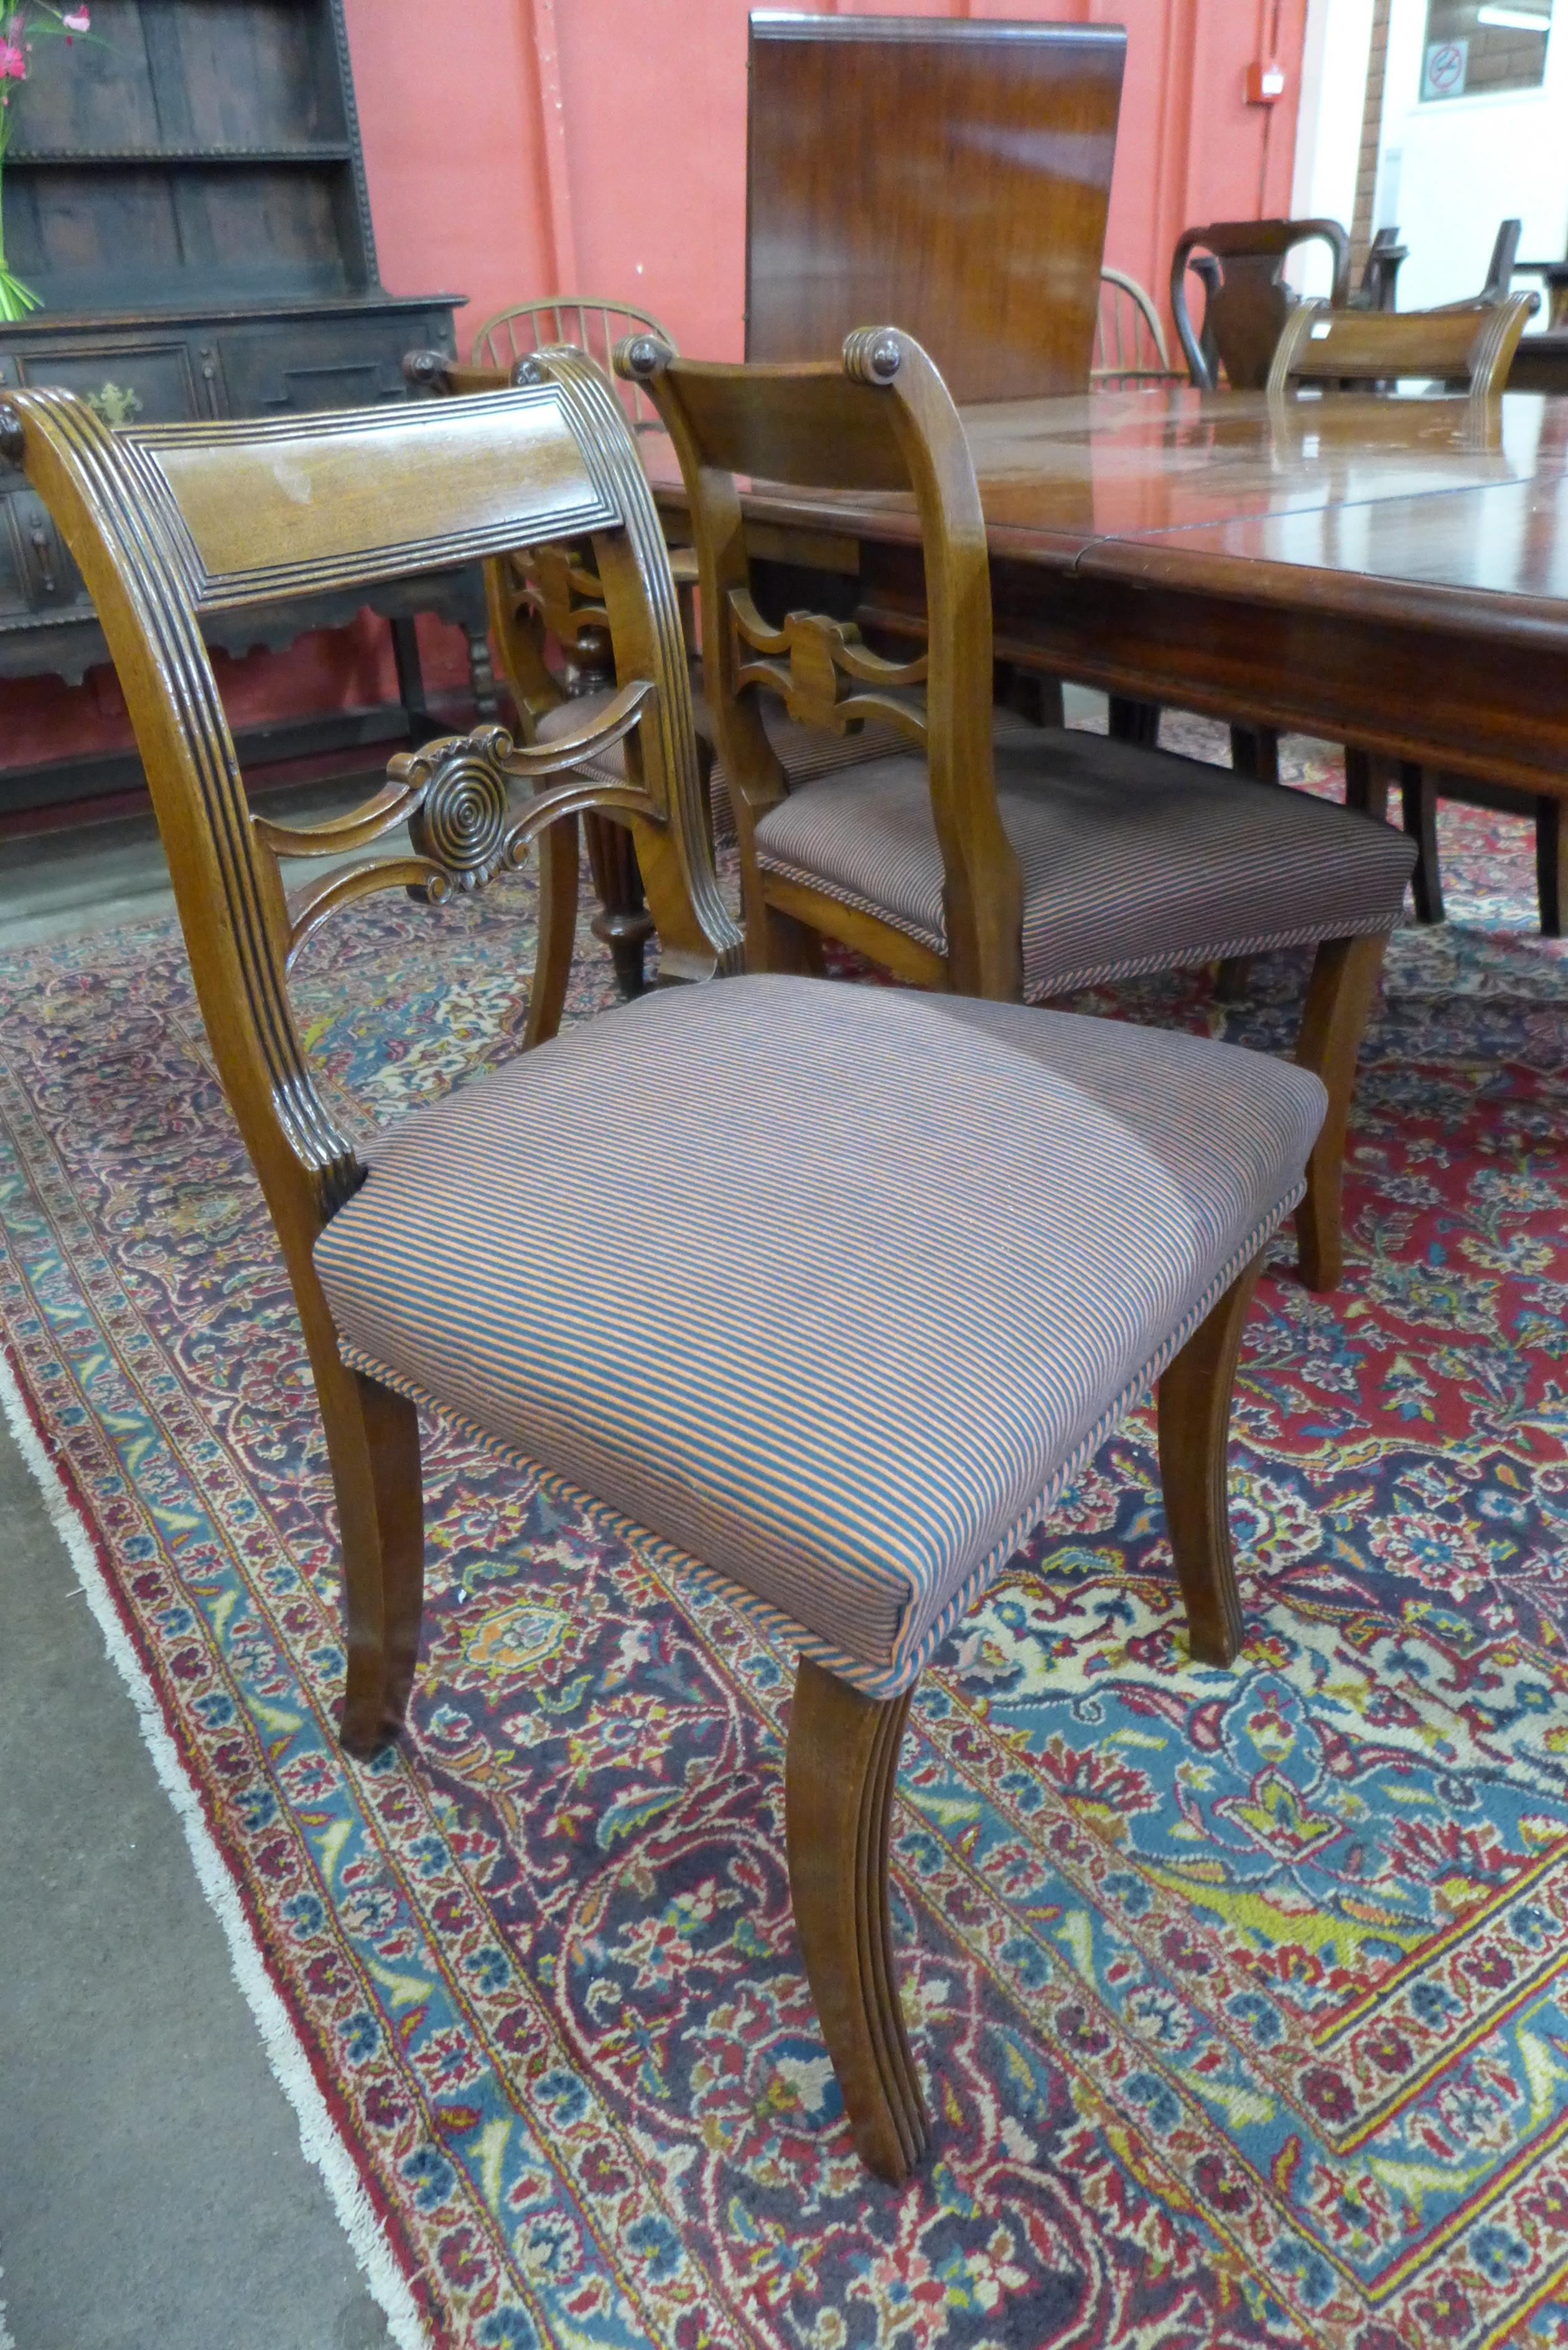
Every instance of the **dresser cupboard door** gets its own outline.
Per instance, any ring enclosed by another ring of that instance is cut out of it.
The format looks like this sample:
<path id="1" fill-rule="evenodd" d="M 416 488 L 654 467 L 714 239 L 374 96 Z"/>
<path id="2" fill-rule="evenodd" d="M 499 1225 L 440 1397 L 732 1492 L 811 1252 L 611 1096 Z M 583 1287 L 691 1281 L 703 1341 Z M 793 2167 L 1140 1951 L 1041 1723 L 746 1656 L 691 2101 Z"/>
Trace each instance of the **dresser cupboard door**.
<path id="1" fill-rule="evenodd" d="M 408 314 L 370 312 L 359 317 L 340 313 L 317 318 L 275 318 L 263 327 L 240 327 L 222 332 L 222 364 L 234 413 L 258 415 L 369 406 L 407 398 L 400 360 L 415 344 Z M 441 342 L 450 344 L 450 327 Z"/>

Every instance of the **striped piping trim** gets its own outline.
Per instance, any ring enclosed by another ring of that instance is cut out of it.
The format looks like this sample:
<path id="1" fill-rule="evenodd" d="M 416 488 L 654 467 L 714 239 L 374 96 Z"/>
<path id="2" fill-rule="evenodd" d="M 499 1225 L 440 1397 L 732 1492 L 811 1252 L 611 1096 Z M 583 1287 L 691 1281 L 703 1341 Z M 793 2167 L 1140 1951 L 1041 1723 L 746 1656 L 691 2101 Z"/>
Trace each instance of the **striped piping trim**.
<path id="1" fill-rule="evenodd" d="M 1330 924 L 1304 926 L 1286 931 L 1269 931 L 1238 939 L 1229 938 L 1178 953 L 1155 953 L 1028 981 L 1023 1000 L 1033 1003 L 1052 995 L 1104 984 L 1120 979 L 1169 970 L 1199 966 L 1212 962 L 1355 936 L 1389 935 L 1395 926 L 1382 914 L 1375 920 L 1352 923 L 1340 917 Z"/>
<path id="2" fill-rule="evenodd" d="M 1274 951 L 1345 937 L 1390 934 L 1398 920 L 1382 912 L 1355 922 L 1341 916 L 1324 923 L 1252 933 L 1240 938 L 1230 935 L 1190 948 L 1156 952 L 1026 976 L 1024 1000 L 1028 1002 L 1150 972 L 1199 966 L 1219 960 Z M 948 950 L 940 930 L 906 919 L 876 899 L 824 879 L 820 874 L 763 852 L 759 846 L 757 860 L 760 869 L 871 916 L 942 957 Z M 1026 971 L 1029 958 L 1027 920 L 1023 940 Z"/>
<path id="3" fill-rule="evenodd" d="M 339 1343 L 343 1362 L 425 1408 L 481 1443 L 490 1454 L 535 1479 L 549 1497 L 583 1511 L 657 1565 L 688 1576 L 753 1619 L 768 1638 L 795 1648 L 871 1699 L 897 1696 L 914 1682 L 938 1648 L 1129 1411 L 1147 1394 L 1160 1374 L 1302 1198 L 1305 1185 L 1299 1181 L 1253 1228 L 1161 1346 L 1109 1405 L 1054 1475 L 923 1631 L 907 1620 L 895 1638 L 890 1663 L 869 1665 L 808 1630 L 787 1614 L 494 1435 L 468 1415 L 450 1409 L 421 1386 L 355 1346 Z"/>

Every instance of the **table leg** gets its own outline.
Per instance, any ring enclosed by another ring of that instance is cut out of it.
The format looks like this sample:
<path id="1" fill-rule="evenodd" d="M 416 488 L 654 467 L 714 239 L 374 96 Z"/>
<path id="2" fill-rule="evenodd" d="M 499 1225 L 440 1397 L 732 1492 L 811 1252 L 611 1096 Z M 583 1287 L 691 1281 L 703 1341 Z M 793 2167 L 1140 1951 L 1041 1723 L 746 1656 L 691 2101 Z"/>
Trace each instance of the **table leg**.
<path id="1" fill-rule="evenodd" d="M 1158 747 L 1160 706 L 1114 693 L 1108 697 L 1108 733 L 1111 738 L 1149 748 Z"/>
<path id="2" fill-rule="evenodd" d="M 1563 937 L 1563 908 L 1568 893 L 1568 827 L 1563 824 L 1563 802 L 1553 797 L 1541 796 L 1535 804 L 1536 857 L 1541 929 L 1542 936 L 1557 940 Z"/>
<path id="3" fill-rule="evenodd" d="M 441 732 L 431 712 L 426 696 L 415 619 L 411 615 L 391 619 L 389 626 L 400 700 L 407 718 L 410 743 L 417 748 Z"/>
<path id="4" fill-rule="evenodd" d="M 1271 728 L 1233 725 L 1230 728 L 1232 772 L 1248 779 L 1277 785 L 1280 782 L 1278 733 Z"/>
<path id="5" fill-rule="evenodd" d="M 1386 758 L 1348 746 L 1345 754 L 1346 806 L 1386 821 L 1388 789 L 1393 778 L 1394 764 Z"/>

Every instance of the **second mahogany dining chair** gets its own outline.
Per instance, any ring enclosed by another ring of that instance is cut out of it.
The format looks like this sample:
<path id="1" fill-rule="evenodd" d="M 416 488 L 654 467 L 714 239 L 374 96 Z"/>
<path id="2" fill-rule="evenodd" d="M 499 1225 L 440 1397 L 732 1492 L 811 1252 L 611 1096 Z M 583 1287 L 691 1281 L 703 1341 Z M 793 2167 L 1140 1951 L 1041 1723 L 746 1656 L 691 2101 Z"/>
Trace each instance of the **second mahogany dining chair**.
<path id="1" fill-rule="evenodd" d="M 901 2180 L 925 2150 L 930 2123 L 900 2008 L 887 1906 L 889 1827 L 897 1760 L 914 1686 L 928 1661 L 1125 1412 L 1156 1381 L 1168 1522 L 1196 1656 L 1229 1662 L 1241 1636 L 1227 1520 L 1225 1462 L 1232 1373 L 1260 1251 L 1297 1198 L 1325 1096 L 1311 1072 L 1198 1037 L 918 993 L 772 976 L 663 987 L 521 1055 L 383 1133 L 367 1164 L 317 1088 L 287 999 L 291 955 L 342 902 L 375 889 L 413 887 L 432 900 L 504 871 L 595 796 L 567 765 L 618 733 L 629 746 L 625 781 L 597 793 L 634 825 L 670 972 L 728 972 L 741 944 L 718 897 L 701 814 L 690 698 L 673 585 L 655 508 L 614 390 L 579 353 L 541 354 L 535 384 L 489 400 L 113 432 L 68 392 L 25 391 L 0 411 L 0 452 L 26 469 L 88 580 L 127 698 L 164 840 L 202 1013 L 223 1084 L 274 1219 L 305 1330 L 336 1488 L 347 1607 L 344 1744 L 369 1755 L 400 1731 L 423 1612 L 419 1405 L 451 1414 L 498 1452 L 701 1579 L 800 1653 L 784 1761 L 785 1845 L 800 1947 L 857 2150 L 881 2177 Z M 575 740 L 517 751 L 499 728 L 426 744 L 353 816 L 297 830 L 251 815 L 201 630 L 202 615 L 550 541 L 592 544 L 620 682 L 610 710 Z M 291 907 L 276 858 L 370 844 L 408 822 L 414 841 Z"/>
<path id="2" fill-rule="evenodd" d="M 588 550 L 555 545 L 538 549 L 522 548 L 491 559 L 484 568 L 491 635 L 500 669 L 528 741 L 548 742 L 584 725 L 608 706 L 616 687 L 606 612 Z M 595 891 L 601 902 L 590 928 L 610 951 L 623 995 L 636 995 L 642 988 L 644 951 L 653 931 L 628 832 L 612 819 L 587 813 L 582 826 Z M 893 738 L 874 726 L 857 739 L 792 726 L 781 715 L 771 729 L 775 747 L 796 783 L 892 748 Z M 437 349 L 409 353 L 401 366 L 411 387 L 441 397 L 504 390 L 533 369 L 532 349 L 507 367 L 459 363 Z M 698 752 L 704 789 L 720 838 L 732 837 L 733 817 L 727 776 L 714 763 L 711 722 L 702 686 L 701 658 L 692 652 L 690 664 Z M 696 641 L 687 602 L 696 580 L 695 554 L 684 546 L 671 550 L 687 645 Z M 625 751 L 618 743 L 607 745 L 584 771 L 612 785 L 625 780 Z M 563 999 L 569 976 L 572 937 L 562 929 L 550 933 L 548 953 L 566 962 L 548 976 L 551 993 Z M 645 393 L 636 387 L 646 429 L 659 420 Z M 1027 723 L 999 712 L 1002 731 L 1017 731 Z"/>
<path id="3" fill-rule="evenodd" d="M 1171 310 L 1193 383 L 1200 389 L 1215 389 L 1216 372 L 1204 347 L 1213 349 L 1231 390 L 1256 390 L 1263 387 L 1281 334 L 1297 299 L 1282 275 L 1290 253 L 1305 243 L 1326 244 L 1334 263 L 1332 299 L 1342 305 L 1349 294 L 1349 239 L 1339 222 L 1325 219 L 1278 219 L 1218 224 L 1185 230 L 1174 247 L 1168 285 Z M 1187 296 L 1187 275 L 1199 261 L 1210 264 L 1201 271 L 1208 294 L 1201 338 L 1193 328 Z"/>
<path id="4" fill-rule="evenodd" d="M 1303 302 L 1289 317 L 1271 367 L 1268 388 L 1272 395 L 1314 385 L 1330 397 L 1339 386 L 1395 385 L 1402 380 L 1425 380 L 1465 389 L 1477 402 L 1490 403 L 1503 390 L 1526 323 L 1539 302 L 1535 293 L 1502 293 L 1424 311 L 1335 310 L 1320 301 Z M 1534 818 L 1541 927 L 1547 935 L 1562 934 L 1563 810 L 1555 800 L 1428 771 L 1413 763 L 1379 760 L 1352 745 L 1345 753 L 1347 802 L 1381 816 L 1392 782 L 1398 780 L 1404 825 L 1418 848 L 1412 885 L 1417 915 L 1424 922 L 1444 919 L 1436 810 L 1439 796 L 1466 800 Z"/>
<path id="5" fill-rule="evenodd" d="M 1053 727 L 992 742 L 991 602 L 985 522 L 962 421 L 931 359 L 910 338 L 888 328 L 852 335 L 840 362 L 746 367 L 684 361 L 648 336 L 621 345 L 616 365 L 647 385 L 669 430 L 682 470 L 699 559 L 706 682 L 717 744 L 734 790 L 750 969 L 816 969 L 823 938 L 836 939 L 915 985 L 1035 1003 L 1117 978 L 1315 943 L 1298 1055 L 1324 1077 L 1331 1098 L 1297 1223 L 1303 1274 L 1312 1288 L 1332 1288 L 1342 1275 L 1341 1161 L 1357 1053 L 1415 852 L 1402 835 L 1360 813 L 1153 749 Z M 903 663 L 874 655 L 853 625 L 800 610 L 772 625 L 753 598 L 739 476 L 840 491 L 913 491 L 926 566 L 928 650 Z M 902 737 L 898 752 L 792 788 L 759 712 L 770 697 L 794 720 L 843 732 L 878 720 Z"/>
<path id="6" fill-rule="evenodd" d="M 1527 293 L 1419 311 L 1399 312 L 1334 307 L 1320 298 L 1298 303 L 1282 330 L 1268 371 L 1266 389 L 1272 393 L 1310 383 L 1325 389 L 1418 379 L 1459 385 L 1480 400 L 1501 391 L 1526 322 L 1537 305 L 1537 296 Z"/>

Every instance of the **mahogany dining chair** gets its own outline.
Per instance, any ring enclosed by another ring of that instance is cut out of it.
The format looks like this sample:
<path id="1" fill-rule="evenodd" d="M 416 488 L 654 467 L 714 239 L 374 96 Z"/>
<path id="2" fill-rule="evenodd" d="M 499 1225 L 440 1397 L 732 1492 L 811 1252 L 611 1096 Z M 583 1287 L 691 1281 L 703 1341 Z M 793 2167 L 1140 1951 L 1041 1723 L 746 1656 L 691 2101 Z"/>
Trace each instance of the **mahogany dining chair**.
<path id="1" fill-rule="evenodd" d="M 670 978 L 732 973 L 741 943 L 718 893 L 700 804 L 691 701 L 672 578 L 654 504 L 615 390 L 580 353 L 540 354 L 530 384 L 482 400 L 113 431 L 67 391 L 26 390 L 0 409 L 0 452 L 26 468 L 88 581 L 127 698 L 164 841 L 201 1011 L 220 1076 L 275 1222 L 302 1321 L 327 1440 L 346 1596 L 345 1747 L 369 1756 L 401 1731 L 421 1634 L 424 1539 L 418 1409 L 448 1413 L 504 1460 L 701 1580 L 799 1656 L 784 1766 L 787 1865 L 805 1965 L 858 2153 L 884 2178 L 903 2179 L 927 2147 L 930 2119 L 900 2007 L 887 1902 L 889 1830 L 898 1747 L 921 1669 L 1126 1410 L 1156 1382 L 1168 1521 L 1197 1658 L 1230 1661 L 1241 1634 L 1227 1518 L 1225 1461 L 1232 1374 L 1259 1253 L 1299 1195 L 1325 1095 L 1310 1071 L 1194 1036 L 906 991 L 761 976 L 661 987 L 463 1084 L 357 1151 L 317 1084 L 288 1002 L 289 963 L 340 905 L 377 889 L 410 889 L 433 902 L 503 873 L 598 804 L 633 825 Z M 350 816 L 297 828 L 251 813 L 202 631 L 203 616 L 555 541 L 593 546 L 619 687 L 593 723 L 548 745 L 517 747 L 493 726 L 396 757 L 385 785 Z M 368 847 L 407 825 L 412 840 L 290 902 L 277 858 Z M 585 781 L 579 762 L 617 738 L 628 747 L 618 784 Z M 816 419 L 854 440 L 864 420 L 844 398 Z"/>
<path id="2" fill-rule="evenodd" d="M 1328 246 L 1333 265 L 1332 299 L 1343 306 L 1349 292 L 1350 244 L 1343 225 L 1331 219 L 1274 219 L 1215 224 L 1184 230 L 1173 250 L 1169 280 L 1170 307 L 1193 384 L 1203 390 L 1216 389 L 1217 376 L 1202 345 L 1211 344 L 1231 390 L 1262 389 L 1282 332 L 1297 299 L 1282 275 L 1288 255 L 1303 244 L 1320 243 Z M 1202 260 L 1214 265 L 1202 272 L 1207 296 L 1202 337 L 1193 327 L 1187 295 L 1187 275 Z"/>
<path id="3" fill-rule="evenodd" d="M 1398 920 L 1415 849 L 1389 827 L 1305 794 L 1262 787 L 1208 764 L 1080 732 L 1044 727 L 998 737 L 991 707 L 992 621 L 986 533 L 971 456 L 960 416 L 933 362 L 912 338 L 888 328 L 851 337 L 841 361 L 756 367 L 691 362 L 646 335 L 619 346 L 616 367 L 647 386 L 669 431 L 681 468 L 699 559 L 706 684 L 717 745 L 735 795 L 749 968 L 814 971 L 830 937 L 918 986 L 1034 1003 L 1134 973 L 1231 960 L 1287 944 L 1316 945 L 1297 1053 L 1327 1084 L 1330 1102 L 1297 1223 L 1303 1274 L 1312 1288 L 1332 1288 L 1342 1275 L 1341 1159 L 1357 1055 L 1389 932 Z M 854 625 L 801 609 L 770 621 L 753 600 L 741 476 L 838 491 L 912 490 L 927 573 L 927 651 L 901 663 L 874 654 Z M 793 785 L 760 713 L 770 700 L 812 731 L 845 733 L 873 721 L 894 729 L 899 747 L 851 770 Z"/>
<path id="4" fill-rule="evenodd" d="M 1435 309 L 1398 312 L 1334 307 L 1323 299 L 1303 300 L 1294 307 L 1281 334 L 1267 373 L 1266 390 L 1272 393 L 1310 383 L 1324 390 L 1410 380 L 1434 381 L 1470 392 L 1477 400 L 1488 400 L 1503 390 L 1517 344 L 1539 298 L 1527 293 L 1476 299 Z"/>
<path id="5" fill-rule="evenodd" d="M 1328 219 L 1272 219 L 1221 223 L 1185 230 L 1173 249 L 1168 288 L 1171 310 L 1191 382 L 1199 390 L 1214 390 L 1222 379 L 1231 389 L 1262 389 L 1282 328 L 1297 298 L 1282 276 L 1286 260 L 1301 245 L 1324 244 L 1332 255 L 1334 299 L 1348 298 L 1350 243 L 1340 223 Z M 1278 737 L 1269 729 L 1233 725 L 1231 729 L 1232 769 L 1258 780 L 1278 783 Z M 1112 732 L 1122 739 L 1152 746 L 1158 741 L 1159 707 L 1114 697 L 1111 712 Z M 1205 292 L 1202 326 L 1195 329 L 1189 302 L 1189 277 L 1196 275 Z"/>

